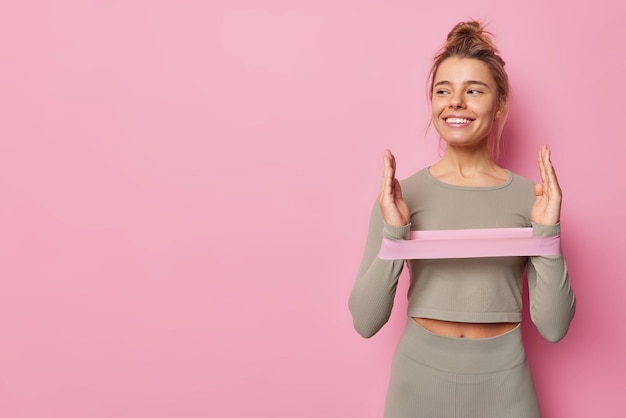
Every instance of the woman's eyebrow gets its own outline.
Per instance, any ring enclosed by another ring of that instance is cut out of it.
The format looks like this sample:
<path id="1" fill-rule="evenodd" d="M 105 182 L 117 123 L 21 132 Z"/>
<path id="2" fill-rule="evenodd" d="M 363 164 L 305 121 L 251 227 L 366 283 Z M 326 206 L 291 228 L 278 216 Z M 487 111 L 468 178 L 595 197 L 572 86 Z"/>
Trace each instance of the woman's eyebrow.
<path id="1" fill-rule="evenodd" d="M 477 84 L 489 88 L 488 84 L 484 82 L 476 80 L 467 80 L 462 84 L 467 85 Z M 445 85 L 452 85 L 451 81 L 443 80 L 434 84 L 434 86 Z"/>

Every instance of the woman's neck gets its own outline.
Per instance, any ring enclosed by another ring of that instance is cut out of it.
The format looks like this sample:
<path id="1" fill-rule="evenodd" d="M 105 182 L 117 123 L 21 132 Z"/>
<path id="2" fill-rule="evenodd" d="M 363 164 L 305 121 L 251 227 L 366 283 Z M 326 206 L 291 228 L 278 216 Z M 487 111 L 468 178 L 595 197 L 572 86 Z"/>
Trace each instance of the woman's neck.
<path id="1" fill-rule="evenodd" d="M 473 150 L 463 149 L 459 149 L 452 147 L 448 147 L 444 155 L 439 162 L 430 167 L 430 173 L 436 178 L 446 183 L 465 186 L 492 186 L 501 184 L 507 181 L 508 174 L 504 169 L 500 167 L 489 158 L 486 148 L 481 148 Z"/>

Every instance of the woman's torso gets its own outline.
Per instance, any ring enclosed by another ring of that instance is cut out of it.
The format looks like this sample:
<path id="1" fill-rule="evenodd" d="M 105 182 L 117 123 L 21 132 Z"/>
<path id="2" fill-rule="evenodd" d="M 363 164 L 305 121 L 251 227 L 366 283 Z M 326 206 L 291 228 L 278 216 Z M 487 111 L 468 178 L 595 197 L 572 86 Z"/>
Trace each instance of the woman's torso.
<path id="1" fill-rule="evenodd" d="M 487 338 L 499 335 L 511 330 L 521 321 L 522 274 L 527 260 L 523 257 L 504 257 L 487 259 L 413 260 L 408 261 L 411 278 L 409 293 L 409 316 L 429 331 L 445 336 L 461 338 Z M 501 183 L 484 186 L 452 184 L 446 183 L 433 176 L 427 168 L 402 181 L 403 194 L 411 210 L 411 222 L 413 230 L 504 228 L 530 226 L 530 212 L 534 195 L 534 184 L 528 180 L 507 171 L 506 180 Z"/>

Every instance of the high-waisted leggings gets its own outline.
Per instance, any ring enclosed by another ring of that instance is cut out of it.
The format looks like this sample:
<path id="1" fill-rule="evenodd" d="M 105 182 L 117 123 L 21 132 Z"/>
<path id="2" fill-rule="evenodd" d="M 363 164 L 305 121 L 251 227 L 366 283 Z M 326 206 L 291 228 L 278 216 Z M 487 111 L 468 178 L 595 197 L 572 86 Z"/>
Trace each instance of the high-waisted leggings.
<path id="1" fill-rule="evenodd" d="M 385 407 L 385 418 L 541 418 L 534 386 L 522 343 L 520 325 L 504 334 L 495 337 L 479 339 L 455 338 L 434 334 L 409 318 L 393 359 L 391 377 Z"/>

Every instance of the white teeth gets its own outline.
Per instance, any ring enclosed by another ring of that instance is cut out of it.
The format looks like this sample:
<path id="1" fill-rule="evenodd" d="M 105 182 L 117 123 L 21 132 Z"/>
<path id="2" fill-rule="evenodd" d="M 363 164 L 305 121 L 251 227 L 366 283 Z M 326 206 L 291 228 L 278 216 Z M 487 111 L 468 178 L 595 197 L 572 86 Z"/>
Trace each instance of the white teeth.
<path id="1" fill-rule="evenodd" d="M 454 124 L 462 124 L 469 123 L 472 121 L 468 119 L 458 118 L 448 118 L 447 117 L 446 122 Z"/>

